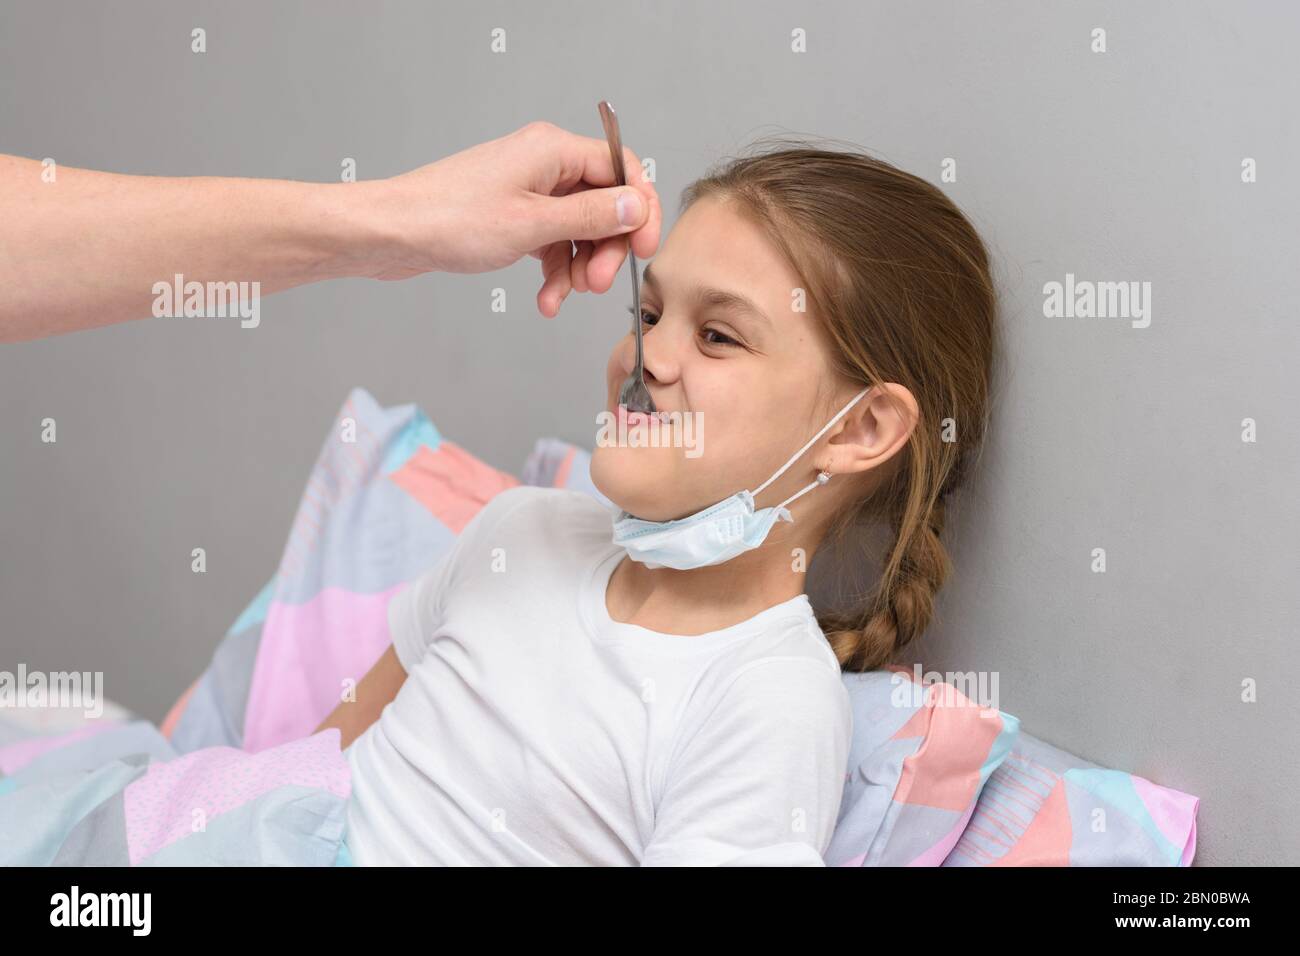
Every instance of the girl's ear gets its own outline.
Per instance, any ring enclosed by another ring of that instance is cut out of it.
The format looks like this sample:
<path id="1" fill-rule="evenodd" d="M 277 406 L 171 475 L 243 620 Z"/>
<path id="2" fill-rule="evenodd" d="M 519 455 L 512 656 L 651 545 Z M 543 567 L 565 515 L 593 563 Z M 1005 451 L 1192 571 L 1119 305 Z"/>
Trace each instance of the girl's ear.
<path id="1" fill-rule="evenodd" d="M 824 469 L 833 474 L 851 474 L 863 472 L 883 465 L 903 448 L 916 425 L 919 415 L 917 402 L 909 390 L 894 382 L 873 387 L 867 395 L 845 415 L 829 440 Z"/>

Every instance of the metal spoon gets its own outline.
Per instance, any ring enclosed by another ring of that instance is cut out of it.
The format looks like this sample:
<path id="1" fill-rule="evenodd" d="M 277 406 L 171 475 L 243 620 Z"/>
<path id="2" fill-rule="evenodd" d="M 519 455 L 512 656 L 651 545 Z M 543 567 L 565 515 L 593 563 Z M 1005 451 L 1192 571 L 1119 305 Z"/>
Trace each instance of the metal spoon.
<path id="1" fill-rule="evenodd" d="M 636 342 L 635 367 L 620 389 L 619 404 L 626 407 L 629 412 L 640 412 L 652 415 L 657 411 L 644 381 L 642 323 L 639 293 L 639 279 L 636 261 L 629 238 L 627 254 L 632 277 L 633 291 L 633 328 Z M 611 155 L 617 186 L 627 186 L 619 125 L 613 106 L 606 99 L 597 103 Z"/>

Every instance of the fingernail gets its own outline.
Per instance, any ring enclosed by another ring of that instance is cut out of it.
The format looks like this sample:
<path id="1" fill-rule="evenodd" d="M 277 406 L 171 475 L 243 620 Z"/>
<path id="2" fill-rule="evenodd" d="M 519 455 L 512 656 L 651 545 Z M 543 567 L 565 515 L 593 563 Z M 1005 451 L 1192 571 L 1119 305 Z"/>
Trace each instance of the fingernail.
<path id="1" fill-rule="evenodd" d="M 616 204 L 617 217 L 620 224 L 626 226 L 635 224 L 640 221 L 642 209 L 640 196 L 634 191 L 630 190 L 622 193 L 617 197 Z"/>

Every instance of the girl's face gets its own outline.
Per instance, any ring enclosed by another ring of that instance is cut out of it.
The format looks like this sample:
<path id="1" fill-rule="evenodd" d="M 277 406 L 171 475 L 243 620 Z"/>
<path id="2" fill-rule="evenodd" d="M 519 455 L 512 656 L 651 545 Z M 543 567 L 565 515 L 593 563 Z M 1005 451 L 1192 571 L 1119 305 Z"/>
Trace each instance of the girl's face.
<path id="1" fill-rule="evenodd" d="M 593 482 L 606 497 L 638 518 L 660 521 L 683 517 L 745 489 L 754 490 L 803 446 L 856 391 L 850 384 L 831 386 L 830 346 L 811 312 L 796 310 L 800 280 L 758 227 L 733 211 L 728 201 L 710 197 L 696 201 L 683 213 L 645 274 L 641 290 L 645 383 L 659 413 L 680 413 L 689 419 L 674 427 L 657 426 L 658 447 L 651 447 L 652 425 L 635 417 L 596 442 L 591 468 Z M 757 507 L 773 506 L 815 478 L 819 456 L 834 429 L 758 497 Z M 607 368 L 607 411 L 617 417 L 619 391 L 635 362 L 635 343 L 631 332 L 614 347 Z"/>

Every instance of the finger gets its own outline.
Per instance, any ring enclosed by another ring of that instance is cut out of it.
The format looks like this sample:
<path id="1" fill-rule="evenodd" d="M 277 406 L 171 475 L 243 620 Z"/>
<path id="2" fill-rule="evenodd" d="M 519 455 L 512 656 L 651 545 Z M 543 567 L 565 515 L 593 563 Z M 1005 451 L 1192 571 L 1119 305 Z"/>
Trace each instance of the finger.
<path id="1" fill-rule="evenodd" d="M 553 243 L 542 256 L 542 267 L 544 282 L 537 296 L 538 309 L 544 316 L 555 317 L 558 313 L 560 305 L 571 289 L 570 263 L 572 254 L 572 244 L 567 241 Z"/>
<path id="2" fill-rule="evenodd" d="M 613 237 L 606 240 L 596 243 L 587 266 L 586 276 L 591 292 L 604 293 L 612 287 L 626 258 L 627 244 L 625 237 Z"/>
<path id="3" fill-rule="evenodd" d="M 659 196 L 651 184 L 647 184 L 650 207 L 650 214 L 643 225 L 629 234 L 633 253 L 641 259 L 653 258 L 661 240 L 662 218 L 662 210 Z"/>
<path id="4" fill-rule="evenodd" d="M 627 249 L 626 241 L 619 237 L 608 237 L 597 241 L 583 240 L 575 243 L 578 250 L 571 268 L 573 287 L 575 291 L 604 293 L 611 288 L 626 257 Z M 579 186 L 557 186 L 553 195 L 570 195 L 584 188 Z M 661 215 L 657 193 L 650 190 L 654 203 L 652 213 L 658 219 Z M 630 150 L 625 150 L 627 162 L 639 170 L 639 166 Z M 639 231 L 628 234 L 631 238 L 644 233 L 645 226 Z M 649 250 L 654 252 L 654 245 Z"/>
<path id="5" fill-rule="evenodd" d="M 541 260 L 550 247 L 550 243 L 548 243 L 529 251 L 527 254 L 534 258 Z M 562 196 L 567 195 L 581 187 L 563 186 L 557 186 L 552 191 L 551 195 L 556 196 Z"/>
<path id="6" fill-rule="evenodd" d="M 638 189 L 649 205 L 649 215 L 644 224 L 630 233 L 631 246 L 635 255 L 642 258 L 649 258 L 654 255 L 660 240 L 662 213 L 659 196 L 652 182 L 646 178 L 643 163 L 632 150 L 625 146 L 623 150 L 627 184 Z"/>
<path id="7" fill-rule="evenodd" d="M 538 123 L 534 134 L 538 139 L 541 160 L 536 169 L 537 178 L 533 185 L 534 191 L 550 196 L 556 188 L 568 191 L 580 185 L 591 187 L 606 187 L 616 185 L 616 180 L 608 143 L 605 139 L 578 135 L 555 125 Z M 627 166 L 629 157 L 635 165 L 635 171 L 639 173 L 640 162 L 631 151 L 624 147 L 625 173 L 628 185 L 636 186 L 642 177 L 632 175 L 633 170 Z"/>
<path id="8" fill-rule="evenodd" d="M 530 127 L 539 141 L 538 152 L 544 158 L 538 172 L 540 178 L 534 185 L 535 191 L 543 195 L 570 195 L 610 186 L 616 182 L 608 144 L 605 140 L 577 135 L 552 124 L 535 124 Z M 660 241 L 662 218 L 661 204 L 653 183 L 646 179 L 641 161 L 634 151 L 625 146 L 623 150 L 624 170 L 627 186 L 637 191 L 650 213 L 633 228 L 632 248 L 636 255 L 646 258 L 652 257 Z M 627 228 L 613 228 L 602 235 L 609 235 L 627 232 Z M 597 236 L 573 234 L 565 238 L 601 238 Z"/>
<path id="9" fill-rule="evenodd" d="M 583 240 L 575 243 L 576 251 L 570 267 L 572 289 L 577 292 L 586 292 L 590 291 L 587 274 L 588 264 L 593 252 L 593 242 Z"/>
<path id="10" fill-rule="evenodd" d="M 644 186 L 643 195 L 647 194 L 651 203 L 649 215 L 644 225 L 622 237 L 616 236 L 599 240 L 593 243 L 593 251 L 586 265 L 586 281 L 591 292 L 604 293 L 612 287 L 627 256 L 628 242 L 632 243 L 633 253 L 642 258 L 651 258 L 658 246 L 660 226 L 662 215 L 659 197 L 652 184 L 645 180 L 641 163 L 630 149 L 625 148 L 624 153 L 629 185 L 640 183 Z"/>
<path id="11" fill-rule="evenodd" d="M 526 224 L 530 232 L 529 245 L 563 240 L 594 240 L 630 232 L 643 226 L 649 214 L 648 204 L 640 191 L 630 187 L 586 189 L 563 197 L 534 197 Z"/>
<path id="12" fill-rule="evenodd" d="M 546 243 L 531 250 L 527 254 L 532 257 L 542 260 L 551 247 L 552 243 Z M 551 194 L 556 196 L 567 195 L 571 190 L 566 187 L 557 186 Z"/>
<path id="13" fill-rule="evenodd" d="M 582 280 L 585 284 L 585 269 L 577 270 L 571 264 L 570 268 L 571 282 L 574 290 L 586 292 L 587 288 L 579 286 L 579 275 L 583 276 Z M 552 191 L 552 196 L 565 196 L 581 187 L 557 185 Z M 582 253 L 583 247 L 591 244 L 587 240 L 573 243 L 576 248 L 574 256 L 574 262 Z M 549 246 L 542 246 L 530 253 L 536 258 L 542 258 Z M 586 254 L 589 258 L 590 249 Z"/>

